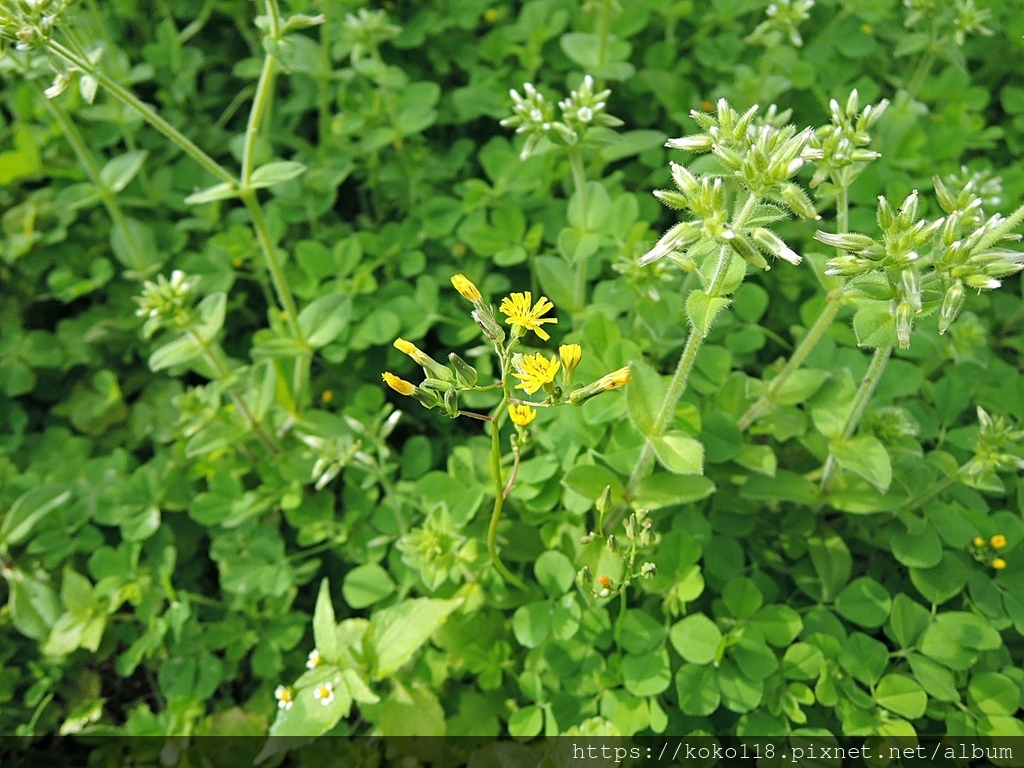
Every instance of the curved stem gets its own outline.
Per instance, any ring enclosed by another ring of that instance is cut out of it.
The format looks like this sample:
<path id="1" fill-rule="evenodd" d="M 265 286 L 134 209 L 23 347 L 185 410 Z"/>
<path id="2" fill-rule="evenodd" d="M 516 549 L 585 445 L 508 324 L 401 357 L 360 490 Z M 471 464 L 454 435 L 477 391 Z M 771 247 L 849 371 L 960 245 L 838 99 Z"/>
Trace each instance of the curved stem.
<path id="1" fill-rule="evenodd" d="M 526 589 L 525 584 L 507 569 L 498 556 L 496 546 L 497 531 L 505 497 L 504 486 L 502 482 L 501 465 L 500 430 L 500 418 L 507 406 L 508 400 L 507 394 L 496 408 L 491 418 L 492 447 L 491 452 L 491 465 L 494 482 L 495 494 L 495 500 L 487 535 L 487 547 L 491 562 L 502 577 L 508 582 L 521 589 Z"/>
<path id="2" fill-rule="evenodd" d="M 844 441 L 849 439 L 857 428 L 869 401 L 878 384 L 893 351 L 893 347 L 877 347 L 873 355 L 869 367 L 855 395 L 849 412 L 839 437 L 839 441 Z M 837 465 L 833 454 L 829 452 L 820 482 L 820 493 L 824 496 L 829 490 L 834 477 Z"/>
<path id="3" fill-rule="evenodd" d="M 262 122 L 268 110 L 272 96 L 277 64 L 273 57 L 266 55 L 258 82 L 247 125 L 244 141 L 240 185 L 241 190 L 249 190 L 254 163 L 255 150 Z"/>

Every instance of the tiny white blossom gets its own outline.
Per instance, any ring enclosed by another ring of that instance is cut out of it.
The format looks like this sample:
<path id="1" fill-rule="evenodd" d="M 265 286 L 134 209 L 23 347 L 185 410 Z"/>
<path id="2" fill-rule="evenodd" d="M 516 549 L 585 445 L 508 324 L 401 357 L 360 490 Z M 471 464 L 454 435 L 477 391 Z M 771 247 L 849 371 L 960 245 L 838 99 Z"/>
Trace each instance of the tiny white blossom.
<path id="1" fill-rule="evenodd" d="M 327 682 L 315 687 L 313 691 L 314 696 L 323 706 L 327 706 L 333 701 L 334 695 L 332 683 Z"/>

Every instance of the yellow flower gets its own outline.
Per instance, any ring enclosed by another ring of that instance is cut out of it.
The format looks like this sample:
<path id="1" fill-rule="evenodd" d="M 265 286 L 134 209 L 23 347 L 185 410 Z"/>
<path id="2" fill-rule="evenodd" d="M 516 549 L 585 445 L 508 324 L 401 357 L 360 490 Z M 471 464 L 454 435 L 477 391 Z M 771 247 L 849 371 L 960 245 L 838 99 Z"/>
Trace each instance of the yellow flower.
<path id="1" fill-rule="evenodd" d="M 478 289 L 468 278 L 461 274 L 456 274 L 451 279 L 452 284 L 461 295 L 466 299 L 472 302 L 480 301 L 482 297 Z"/>
<path id="2" fill-rule="evenodd" d="M 544 323 L 557 323 L 557 318 L 546 318 L 542 316 L 555 307 L 544 295 L 533 306 L 531 292 L 527 291 L 523 293 L 514 293 L 504 299 L 499 308 L 501 312 L 507 316 L 506 323 L 528 330 L 533 330 L 541 339 L 546 341 L 550 338 L 549 334 L 540 327 Z"/>
<path id="3" fill-rule="evenodd" d="M 509 414 L 513 423 L 520 427 L 524 427 L 531 423 L 536 418 L 537 412 L 534 408 L 528 405 L 509 404 Z"/>
<path id="4" fill-rule="evenodd" d="M 601 392 L 619 388 L 631 381 L 630 367 L 628 365 L 606 375 L 596 382 L 596 389 Z"/>
<path id="5" fill-rule="evenodd" d="M 409 396 L 413 395 L 417 388 L 409 382 L 402 379 L 388 372 L 384 372 L 381 377 L 385 383 L 394 390 L 402 395 Z"/>
<path id="6" fill-rule="evenodd" d="M 568 344 L 559 346 L 559 352 L 562 363 L 565 368 L 570 371 L 574 370 L 580 362 L 582 354 L 581 346 L 577 344 Z"/>
<path id="7" fill-rule="evenodd" d="M 552 383 L 561 364 L 556 359 L 552 354 L 550 360 L 546 359 L 543 354 L 538 352 L 533 355 L 521 355 L 517 356 L 514 363 L 517 371 L 514 375 L 521 383 L 514 385 L 518 388 L 532 394 L 545 385 Z"/>
<path id="8" fill-rule="evenodd" d="M 973 539 L 973 546 L 977 547 L 981 547 L 985 544 L 983 537 L 978 536 Z"/>
<path id="9" fill-rule="evenodd" d="M 991 537 L 990 542 L 989 542 L 992 548 L 997 550 L 1005 547 L 1007 543 L 1006 537 L 1002 534 L 998 534 Z"/>
<path id="10" fill-rule="evenodd" d="M 1002 558 L 995 558 L 991 564 L 992 568 L 999 570 L 1005 569 L 1007 562 Z"/>

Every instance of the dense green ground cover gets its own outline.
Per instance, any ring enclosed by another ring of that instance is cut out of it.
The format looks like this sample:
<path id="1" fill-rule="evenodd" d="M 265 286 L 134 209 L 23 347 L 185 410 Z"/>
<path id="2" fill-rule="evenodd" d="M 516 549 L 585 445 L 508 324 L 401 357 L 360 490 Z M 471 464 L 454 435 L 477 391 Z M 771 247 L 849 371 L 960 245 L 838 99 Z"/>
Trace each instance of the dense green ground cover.
<path id="1" fill-rule="evenodd" d="M 1024 483 L 1020 481 L 1024 335 L 1016 230 L 1024 191 L 1024 6 L 942 1 L 589 0 L 388 2 L 368 9 L 342 0 L 3 1 L 0 115 L 0 573 L 0 733 L 279 734 L 993 734 L 1024 735 L 1018 708 L 1024 692 Z"/>

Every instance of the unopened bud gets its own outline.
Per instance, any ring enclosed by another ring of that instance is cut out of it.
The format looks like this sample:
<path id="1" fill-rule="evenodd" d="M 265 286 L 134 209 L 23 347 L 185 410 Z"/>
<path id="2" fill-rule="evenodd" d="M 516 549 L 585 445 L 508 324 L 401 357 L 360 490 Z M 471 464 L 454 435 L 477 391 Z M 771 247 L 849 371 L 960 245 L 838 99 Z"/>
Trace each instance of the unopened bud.
<path id="1" fill-rule="evenodd" d="M 728 243 L 732 250 L 753 266 L 760 269 L 765 270 L 770 269 L 770 265 L 758 249 L 743 235 L 735 236 L 728 238 Z"/>
<path id="2" fill-rule="evenodd" d="M 607 484 L 601 494 L 596 501 L 595 506 L 600 515 L 605 515 L 611 508 L 611 486 Z"/>
<path id="3" fill-rule="evenodd" d="M 460 384 L 466 387 L 473 387 L 477 382 L 479 377 L 478 372 L 456 353 L 450 353 L 448 357 L 454 369 L 456 378 Z"/>
<path id="4" fill-rule="evenodd" d="M 496 344 L 501 344 L 505 338 L 505 333 L 501 326 L 497 324 L 489 308 L 474 310 L 471 314 L 474 320 L 482 330 L 487 338 Z"/>
<path id="5" fill-rule="evenodd" d="M 965 293 L 962 282 L 956 281 L 945 293 L 941 307 L 938 326 L 940 334 L 944 334 L 955 320 L 959 314 L 965 302 Z"/>
<path id="6" fill-rule="evenodd" d="M 896 332 L 899 345 L 901 349 L 905 349 L 909 348 L 910 342 L 910 337 L 913 326 L 914 309 L 909 302 L 903 301 L 897 306 L 896 315 Z"/>
<path id="7" fill-rule="evenodd" d="M 800 217 L 808 219 L 815 219 L 819 218 L 816 210 L 811 200 L 801 187 L 791 182 L 781 184 L 779 193 L 782 199 L 789 208 Z"/>

